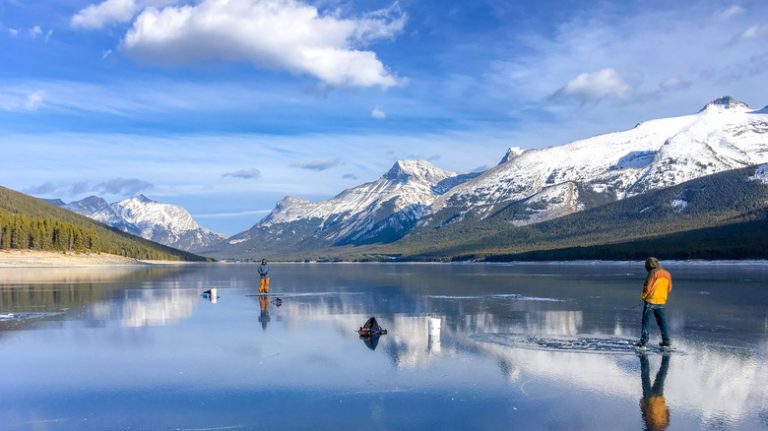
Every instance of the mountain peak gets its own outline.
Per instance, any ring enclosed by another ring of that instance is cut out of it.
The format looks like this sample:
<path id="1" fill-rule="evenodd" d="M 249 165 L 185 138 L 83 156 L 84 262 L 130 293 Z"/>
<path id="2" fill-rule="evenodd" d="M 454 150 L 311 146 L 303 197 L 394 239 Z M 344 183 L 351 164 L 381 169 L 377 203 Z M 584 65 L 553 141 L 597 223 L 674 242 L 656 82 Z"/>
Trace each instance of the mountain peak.
<path id="1" fill-rule="evenodd" d="M 747 109 L 751 108 L 745 103 L 735 99 L 730 96 L 723 96 L 712 101 L 706 104 L 699 112 L 702 112 L 716 110 Z"/>
<path id="2" fill-rule="evenodd" d="M 139 194 L 131 198 L 139 202 L 144 203 L 151 203 L 156 202 L 142 194 Z"/>
<path id="3" fill-rule="evenodd" d="M 390 180 L 422 179 L 432 183 L 436 183 L 446 178 L 457 175 L 455 173 L 438 168 L 429 162 L 424 160 L 398 160 L 383 177 Z"/>
<path id="4" fill-rule="evenodd" d="M 515 159 L 516 158 L 523 154 L 526 150 L 520 147 L 514 146 L 516 147 L 510 147 L 507 151 L 504 156 L 499 163 L 499 164 L 503 164 Z"/>

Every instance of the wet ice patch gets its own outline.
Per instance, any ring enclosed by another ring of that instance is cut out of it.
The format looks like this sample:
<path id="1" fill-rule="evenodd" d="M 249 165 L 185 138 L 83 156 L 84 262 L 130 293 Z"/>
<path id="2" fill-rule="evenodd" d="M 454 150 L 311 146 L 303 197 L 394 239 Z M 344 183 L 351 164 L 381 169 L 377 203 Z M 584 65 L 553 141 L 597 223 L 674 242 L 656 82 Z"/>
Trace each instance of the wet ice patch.
<path id="1" fill-rule="evenodd" d="M 540 297 L 526 296 L 518 294 L 492 294 L 490 295 L 428 295 L 425 297 L 436 299 L 454 300 L 477 299 L 502 299 L 520 301 L 531 301 L 554 302 L 562 302 L 565 300 L 545 297 Z"/>
<path id="2" fill-rule="evenodd" d="M 20 321 L 27 320 L 40 319 L 57 315 L 62 314 L 62 312 L 15 312 L 13 313 L 0 313 L 0 321 Z"/>
<path id="3" fill-rule="evenodd" d="M 632 339 L 616 337 L 582 337 L 572 338 L 540 337 L 522 334 L 492 333 L 471 335 L 471 338 L 479 342 L 488 343 L 514 348 L 531 350 L 560 351 L 582 353 L 613 354 L 636 354 L 635 344 L 638 339 Z M 662 351 L 656 346 L 648 345 L 648 351 L 655 352 Z M 672 352 L 680 353 L 674 350 Z"/>

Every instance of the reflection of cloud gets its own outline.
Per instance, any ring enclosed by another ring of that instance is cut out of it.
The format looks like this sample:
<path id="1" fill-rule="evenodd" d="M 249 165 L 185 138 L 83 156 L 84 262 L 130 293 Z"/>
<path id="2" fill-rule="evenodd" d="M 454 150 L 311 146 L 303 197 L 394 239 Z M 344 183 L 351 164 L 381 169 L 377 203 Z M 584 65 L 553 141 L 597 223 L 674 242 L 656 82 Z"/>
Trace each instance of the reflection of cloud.
<path id="1" fill-rule="evenodd" d="M 119 302 L 104 302 L 96 304 L 91 308 L 91 317 L 96 320 L 103 321 L 119 321 L 122 327 L 163 326 L 189 317 L 200 300 L 197 290 L 177 288 L 163 289 L 144 289 L 140 291 L 138 297 L 129 297 Z"/>

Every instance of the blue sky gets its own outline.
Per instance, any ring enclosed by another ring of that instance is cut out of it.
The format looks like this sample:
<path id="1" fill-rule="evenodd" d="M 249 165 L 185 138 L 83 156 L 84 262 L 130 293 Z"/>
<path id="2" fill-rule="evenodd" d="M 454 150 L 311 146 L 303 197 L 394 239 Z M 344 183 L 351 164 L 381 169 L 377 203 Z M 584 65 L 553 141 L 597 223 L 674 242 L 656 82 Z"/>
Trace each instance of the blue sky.
<path id="1" fill-rule="evenodd" d="M 67 202 L 96 193 L 112 201 L 140 192 L 158 200 L 184 205 L 204 226 L 230 234 L 249 228 L 286 193 L 311 198 L 330 197 L 344 188 L 377 178 L 397 159 L 420 158 L 457 172 L 495 165 L 509 146 L 532 148 L 558 144 L 599 133 L 628 128 L 645 119 L 691 113 L 718 96 L 731 95 L 757 108 L 768 104 L 768 3 L 761 1 L 597 1 L 447 1 L 129 0 L 54 0 L 44 1 L 4 0 L 0 2 L 0 146 L 3 156 L 0 184 L 42 197 L 60 197 Z"/>

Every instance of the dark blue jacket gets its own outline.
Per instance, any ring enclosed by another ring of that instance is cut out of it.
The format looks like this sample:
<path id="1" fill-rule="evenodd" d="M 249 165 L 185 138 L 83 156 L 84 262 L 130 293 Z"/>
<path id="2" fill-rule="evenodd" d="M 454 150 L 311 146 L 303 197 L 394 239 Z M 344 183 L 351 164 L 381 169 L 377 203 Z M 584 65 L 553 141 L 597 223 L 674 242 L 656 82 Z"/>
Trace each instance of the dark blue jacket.
<path id="1" fill-rule="evenodd" d="M 269 265 L 265 265 L 263 264 L 258 267 L 258 272 L 261 278 L 265 278 L 269 277 L 270 268 Z"/>

